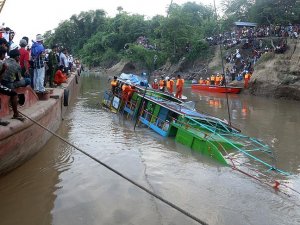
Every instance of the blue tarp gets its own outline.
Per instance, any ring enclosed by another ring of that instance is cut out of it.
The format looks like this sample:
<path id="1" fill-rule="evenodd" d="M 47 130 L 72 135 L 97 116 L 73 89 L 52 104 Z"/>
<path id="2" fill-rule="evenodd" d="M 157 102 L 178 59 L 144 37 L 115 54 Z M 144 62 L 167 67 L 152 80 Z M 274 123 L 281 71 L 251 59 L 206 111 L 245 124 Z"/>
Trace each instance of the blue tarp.
<path id="1" fill-rule="evenodd" d="M 137 75 L 131 74 L 122 73 L 120 76 L 120 78 L 126 81 L 129 81 L 131 85 L 132 84 L 143 86 L 147 86 L 148 84 L 147 78 L 146 77 L 142 77 Z"/>

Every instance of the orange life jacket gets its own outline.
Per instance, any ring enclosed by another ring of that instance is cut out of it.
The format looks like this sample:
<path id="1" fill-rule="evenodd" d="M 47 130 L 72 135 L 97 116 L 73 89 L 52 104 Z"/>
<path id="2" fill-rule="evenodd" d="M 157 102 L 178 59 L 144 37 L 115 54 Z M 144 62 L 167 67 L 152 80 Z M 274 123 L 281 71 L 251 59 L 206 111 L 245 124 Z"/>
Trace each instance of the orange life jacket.
<path id="1" fill-rule="evenodd" d="M 167 81 L 167 89 L 168 89 L 171 90 L 169 89 L 173 90 L 174 82 L 173 80 L 169 80 L 171 81 Z"/>
<path id="2" fill-rule="evenodd" d="M 183 87 L 184 83 L 184 79 L 177 79 L 176 86 L 177 88 L 182 87 Z"/>
<path id="3" fill-rule="evenodd" d="M 165 85 L 165 81 L 164 80 L 160 80 L 159 82 L 159 86 L 162 87 L 166 86 Z"/>
<path id="4" fill-rule="evenodd" d="M 111 86 L 114 87 L 116 87 L 118 83 L 118 81 L 116 80 L 112 80 L 111 82 Z"/>

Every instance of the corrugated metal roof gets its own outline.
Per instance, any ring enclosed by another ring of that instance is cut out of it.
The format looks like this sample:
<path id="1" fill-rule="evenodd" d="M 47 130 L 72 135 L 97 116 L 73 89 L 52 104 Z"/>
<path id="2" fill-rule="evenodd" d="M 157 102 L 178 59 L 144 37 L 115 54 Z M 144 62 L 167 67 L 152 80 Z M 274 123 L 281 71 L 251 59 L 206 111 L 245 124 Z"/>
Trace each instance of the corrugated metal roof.
<path id="1" fill-rule="evenodd" d="M 235 25 L 238 26 L 254 27 L 258 26 L 257 25 L 256 23 L 246 22 L 234 22 Z"/>

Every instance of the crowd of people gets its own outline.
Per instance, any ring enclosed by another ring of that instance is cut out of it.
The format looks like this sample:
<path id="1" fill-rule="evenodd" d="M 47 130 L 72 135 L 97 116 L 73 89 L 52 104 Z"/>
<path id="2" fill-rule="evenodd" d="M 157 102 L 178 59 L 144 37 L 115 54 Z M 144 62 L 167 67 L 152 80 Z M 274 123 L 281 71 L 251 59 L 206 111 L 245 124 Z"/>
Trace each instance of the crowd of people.
<path id="1" fill-rule="evenodd" d="M 225 60 L 227 64 L 224 75 L 226 82 L 231 82 L 235 80 L 239 81 L 244 80 L 244 87 L 247 88 L 249 80 L 253 72 L 254 65 L 255 65 L 262 55 L 268 52 L 273 52 L 277 54 L 283 54 L 287 49 L 287 38 L 296 39 L 298 38 L 300 30 L 300 24 L 294 25 L 289 24 L 286 26 L 279 25 L 269 26 L 236 26 L 231 32 L 227 32 L 211 37 L 205 38 L 211 46 L 212 45 L 222 44 L 227 51 L 225 55 Z M 278 38 L 273 40 L 267 44 L 265 37 L 276 37 Z M 201 83 L 209 84 L 208 80 L 212 83 L 211 77 L 208 77 L 205 82 L 201 80 Z M 228 52 L 232 48 L 234 49 Z M 220 82 L 221 86 L 222 82 Z"/>
<path id="2" fill-rule="evenodd" d="M 240 43 L 242 39 L 246 40 L 247 38 L 250 43 L 253 40 L 268 37 L 276 37 L 289 38 L 298 39 L 300 32 L 300 24 L 293 25 L 289 24 L 285 26 L 276 24 L 278 25 L 274 25 L 266 26 L 268 25 L 256 26 L 237 26 L 232 29 L 232 31 L 228 31 L 221 34 L 208 37 L 206 39 L 209 44 L 212 45 L 224 44 L 224 48 L 232 47 L 235 45 Z"/>
<path id="3" fill-rule="evenodd" d="M 48 93 L 46 89 L 47 86 L 51 88 L 61 86 L 62 83 L 66 83 L 70 72 L 77 69 L 79 76 L 82 69 L 79 59 L 73 59 L 72 55 L 68 54 L 67 49 L 56 45 L 51 46 L 51 49 L 47 49 L 44 44 L 44 39 L 41 34 L 37 34 L 30 47 L 29 42 L 29 38 L 25 36 L 16 44 L 14 39 L 15 33 L 14 31 L 7 27 L 2 26 L 0 29 L 0 94 L 6 95 L 10 96 L 11 103 L 13 111 L 13 119 L 23 121 L 24 119 L 17 110 L 18 101 L 17 88 L 22 87 L 31 86 L 37 94 L 43 95 Z M 9 122 L 0 120 L 0 125 L 5 126 L 9 124 Z"/>

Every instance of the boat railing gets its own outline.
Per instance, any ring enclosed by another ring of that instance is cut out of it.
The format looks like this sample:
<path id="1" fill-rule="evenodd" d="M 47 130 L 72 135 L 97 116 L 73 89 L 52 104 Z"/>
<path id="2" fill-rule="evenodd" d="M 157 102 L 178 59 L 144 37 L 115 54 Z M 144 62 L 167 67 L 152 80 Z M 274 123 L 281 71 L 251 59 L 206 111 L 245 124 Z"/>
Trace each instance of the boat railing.
<path id="1" fill-rule="evenodd" d="M 229 145 L 233 147 L 232 148 L 245 155 L 257 162 L 258 162 L 268 168 L 268 171 L 275 171 L 283 175 L 290 175 L 290 173 L 289 173 L 277 168 L 275 165 L 270 164 L 275 162 L 274 159 L 274 155 L 268 145 L 264 144 L 256 139 L 252 138 L 247 137 L 249 136 L 242 135 L 238 133 L 232 133 L 229 135 L 230 133 L 227 133 L 227 136 L 220 134 L 217 132 L 213 134 L 217 135 L 222 141 L 223 141 Z M 271 157 L 271 163 L 267 162 L 257 157 L 250 153 L 253 151 L 265 153 L 266 153 L 267 156 Z M 200 123 L 192 118 L 189 119 L 195 122 L 201 127 L 211 132 L 215 131 L 210 127 L 202 123 Z M 242 143 L 246 143 L 248 145 L 241 145 L 244 146 L 251 147 L 251 149 L 246 149 L 238 146 L 237 143 L 238 141 Z"/>

